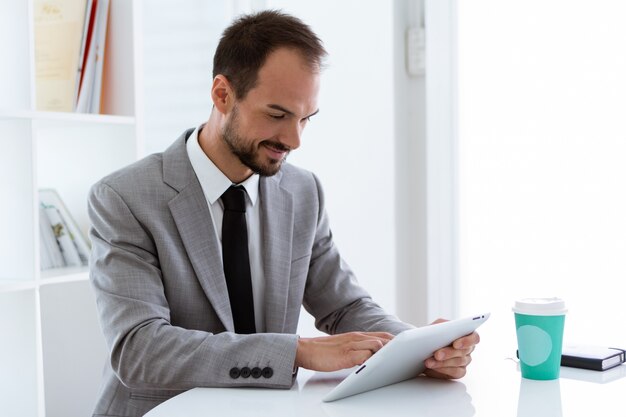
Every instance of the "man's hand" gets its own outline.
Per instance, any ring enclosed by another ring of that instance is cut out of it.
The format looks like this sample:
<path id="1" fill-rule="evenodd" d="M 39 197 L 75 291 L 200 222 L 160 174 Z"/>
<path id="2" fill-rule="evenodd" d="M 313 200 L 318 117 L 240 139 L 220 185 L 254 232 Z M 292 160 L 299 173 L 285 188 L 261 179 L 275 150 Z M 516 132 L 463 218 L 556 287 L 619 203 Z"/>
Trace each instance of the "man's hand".
<path id="1" fill-rule="evenodd" d="M 392 334 L 381 332 L 352 332 L 337 335 L 313 338 L 299 338 L 295 366 L 317 371 L 334 371 L 359 365 L 364 362 L 393 338 Z"/>
<path id="2" fill-rule="evenodd" d="M 455 379 L 462 378 L 466 373 L 466 368 L 470 363 L 472 359 L 471 354 L 480 340 L 478 333 L 474 332 L 469 335 L 460 338 L 454 341 L 450 346 L 440 349 L 434 353 L 433 357 L 427 359 L 425 362 L 426 369 L 424 373 L 428 376 L 443 379 Z M 441 323 L 447 320 L 439 319 L 431 324 Z"/>

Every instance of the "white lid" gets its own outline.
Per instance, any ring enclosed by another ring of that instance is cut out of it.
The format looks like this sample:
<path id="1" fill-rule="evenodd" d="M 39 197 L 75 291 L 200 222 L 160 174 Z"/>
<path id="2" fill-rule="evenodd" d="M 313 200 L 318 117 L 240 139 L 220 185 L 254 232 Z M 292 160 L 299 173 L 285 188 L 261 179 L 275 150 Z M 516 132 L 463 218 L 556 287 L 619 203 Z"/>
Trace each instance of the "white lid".
<path id="1" fill-rule="evenodd" d="M 513 309 L 514 312 L 528 315 L 539 315 L 550 316 L 563 315 L 567 313 L 567 310 L 565 306 L 565 302 L 561 299 L 556 297 L 550 298 L 527 298 L 516 300 Z"/>

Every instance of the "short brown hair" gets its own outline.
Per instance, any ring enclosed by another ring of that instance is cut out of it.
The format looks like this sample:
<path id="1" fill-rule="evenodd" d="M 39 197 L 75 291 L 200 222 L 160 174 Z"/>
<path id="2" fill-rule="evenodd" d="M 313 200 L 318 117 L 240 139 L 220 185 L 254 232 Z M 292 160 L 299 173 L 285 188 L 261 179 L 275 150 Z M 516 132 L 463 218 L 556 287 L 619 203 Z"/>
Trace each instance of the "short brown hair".
<path id="1" fill-rule="evenodd" d="M 246 95 L 256 84 L 259 70 L 270 53 L 281 47 L 293 48 L 299 51 L 311 68 L 317 70 L 321 68 L 323 59 L 327 54 L 321 41 L 308 25 L 304 24 L 300 19 L 276 10 L 266 10 L 257 13 L 241 16 L 234 21 L 223 33 L 214 55 L 213 70 L 213 78 L 219 74 L 224 75 L 232 85 L 238 99 L 243 99 Z"/>

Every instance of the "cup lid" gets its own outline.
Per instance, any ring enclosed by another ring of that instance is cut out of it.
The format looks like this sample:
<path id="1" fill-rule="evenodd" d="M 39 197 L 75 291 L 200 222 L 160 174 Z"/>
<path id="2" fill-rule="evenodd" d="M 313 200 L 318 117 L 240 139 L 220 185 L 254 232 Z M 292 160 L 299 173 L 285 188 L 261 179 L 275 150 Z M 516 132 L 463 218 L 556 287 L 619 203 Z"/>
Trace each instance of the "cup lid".
<path id="1" fill-rule="evenodd" d="M 522 314 L 533 315 L 544 315 L 548 316 L 557 315 L 563 315 L 568 312 L 563 300 L 557 297 L 553 297 L 551 298 L 527 298 L 516 300 L 513 309 L 514 312 Z"/>

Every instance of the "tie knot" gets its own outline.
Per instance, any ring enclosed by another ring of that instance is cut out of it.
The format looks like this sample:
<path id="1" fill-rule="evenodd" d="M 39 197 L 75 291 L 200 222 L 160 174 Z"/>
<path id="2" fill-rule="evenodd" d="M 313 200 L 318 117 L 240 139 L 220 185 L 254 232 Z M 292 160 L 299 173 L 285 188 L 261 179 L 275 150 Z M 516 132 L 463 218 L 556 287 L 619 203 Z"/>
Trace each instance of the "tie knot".
<path id="1" fill-rule="evenodd" d="M 246 193 L 245 189 L 241 186 L 230 186 L 224 193 L 221 197 L 225 210 L 240 212 L 245 213 L 246 209 L 245 195 Z"/>

